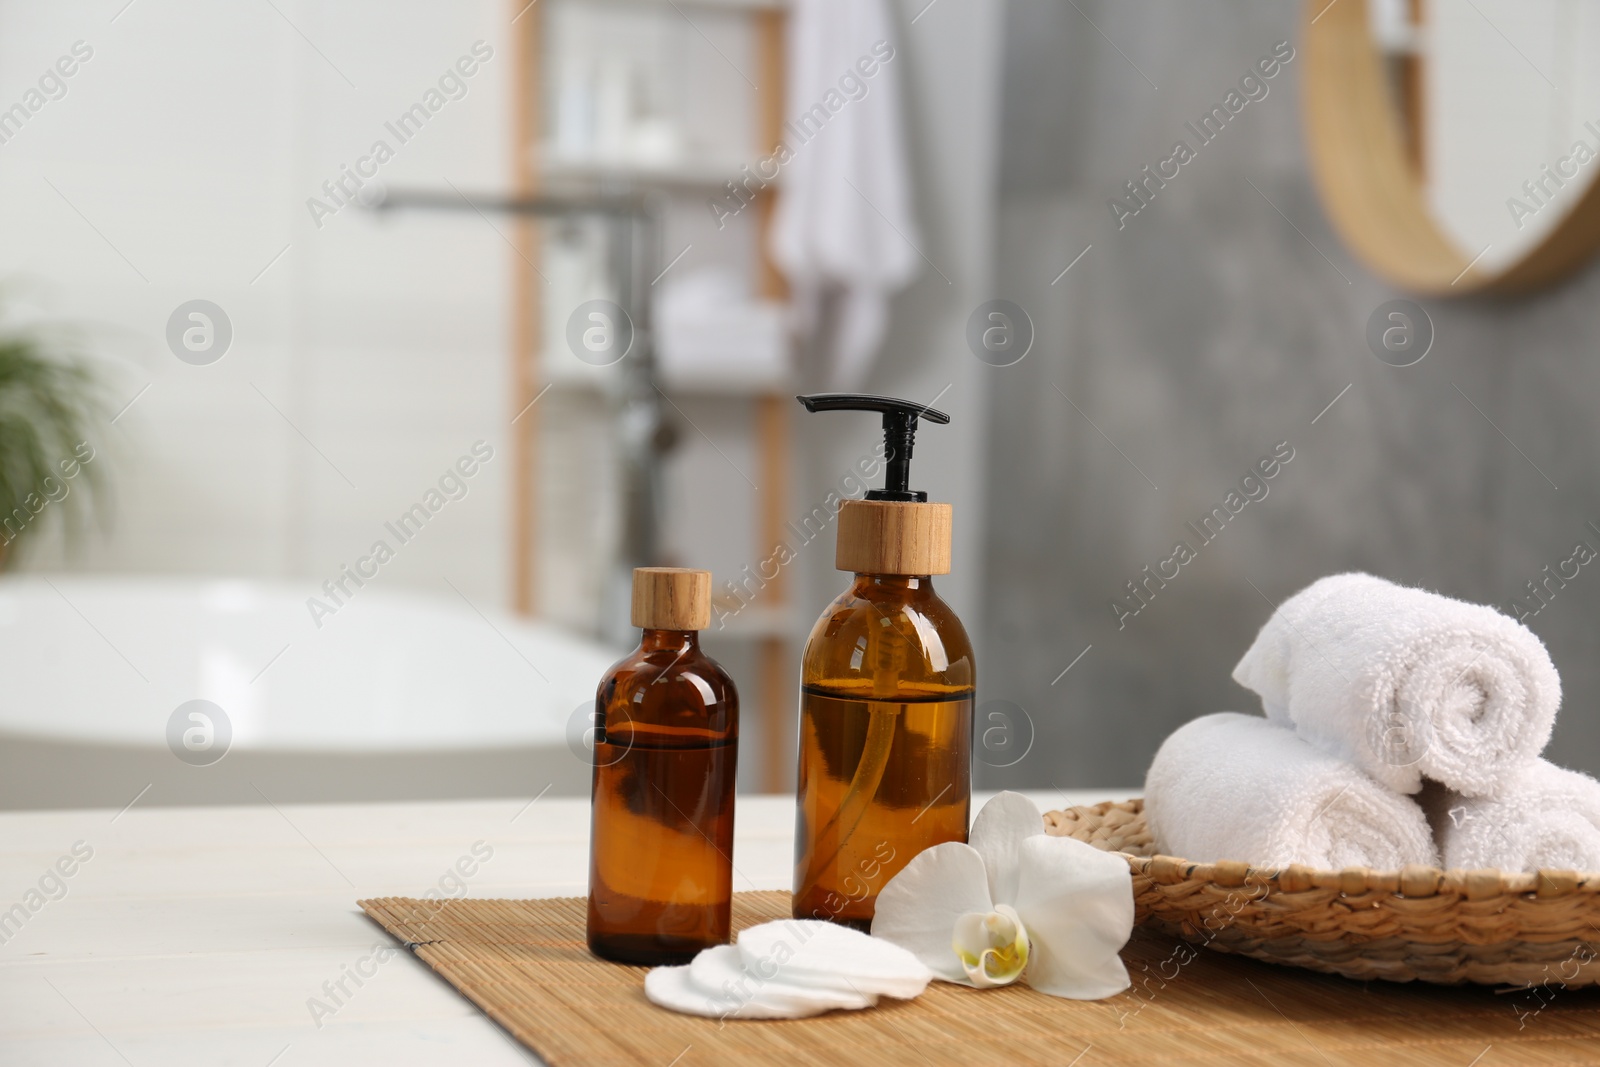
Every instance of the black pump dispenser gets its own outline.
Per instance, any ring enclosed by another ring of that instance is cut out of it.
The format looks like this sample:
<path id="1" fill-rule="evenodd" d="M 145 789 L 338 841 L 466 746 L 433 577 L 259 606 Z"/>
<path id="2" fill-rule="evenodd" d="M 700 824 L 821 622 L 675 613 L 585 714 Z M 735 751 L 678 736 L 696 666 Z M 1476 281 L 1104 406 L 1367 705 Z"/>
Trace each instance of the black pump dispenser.
<path id="1" fill-rule="evenodd" d="M 867 394 L 841 393 L 817 393 L 795 397 L 810 412 L 841 410 L 875 411 L 882 414 L 882 427 L 887 448 L 887 468 L 884 489 L 868 489 L 864 499 L 878 501 L 909 502 L 927 502 L 927 492 L 908 489 L 909 470 L 918 418 L 941 424 L 948 424 L 951 416 L 928 406 L 901 399 Z"/>

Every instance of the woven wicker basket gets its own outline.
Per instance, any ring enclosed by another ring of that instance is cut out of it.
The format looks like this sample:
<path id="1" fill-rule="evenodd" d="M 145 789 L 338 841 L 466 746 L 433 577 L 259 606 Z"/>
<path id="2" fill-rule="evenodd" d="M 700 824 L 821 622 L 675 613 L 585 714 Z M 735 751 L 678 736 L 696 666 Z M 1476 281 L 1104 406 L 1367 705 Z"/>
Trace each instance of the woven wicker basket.
<path id="1" fill-rule="evenodd" d="M 1281 869 L 1253 868 L 1243 862 L 1196 863 L 1155 853 L 1139 799 L 1050 812 L 1045 817 L 1048 833 L 1075 838 L 1124 855 L 1131 866 L 1138 924 L 1214 949 L 1357 979 L 1573 987 L 1600 984 L 1600 874 L 1550 870 L 1526 873 L 1409 866 L 1397 871 L 1375 871 L 1357 866 L 1334 872 L 1296 865 Z"/>

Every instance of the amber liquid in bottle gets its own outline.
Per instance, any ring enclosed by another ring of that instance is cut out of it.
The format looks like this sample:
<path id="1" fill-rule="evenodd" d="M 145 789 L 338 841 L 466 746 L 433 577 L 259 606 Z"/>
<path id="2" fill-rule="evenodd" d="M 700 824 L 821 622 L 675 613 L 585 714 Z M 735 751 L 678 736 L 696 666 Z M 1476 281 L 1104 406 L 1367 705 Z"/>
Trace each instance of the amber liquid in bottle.
<path id="1" fill-rule="evenodd" d="M 948 841 L 966 842 L 970 810 L 970 768 L 975 670 L 970 642 L 959 620 L 933 590 L 929 577 L 857 575 L 850 589 L 830 605 L 809 637 L 803 659 L 793 915 L 869 928 L 878 891 L 922 849 Z"/>
<path id="2" fill-rule="evenodd" d="M 704 948 L 729 942 L 738 715 L 736 690 L 723 669 L 701 651 L 696 632 L 645 629 L 640 647 L 610 670 L 597 692 L 587 930 L 589 948 L 597 955 L 620 962 L 652 965 L 685 963 Z"/>

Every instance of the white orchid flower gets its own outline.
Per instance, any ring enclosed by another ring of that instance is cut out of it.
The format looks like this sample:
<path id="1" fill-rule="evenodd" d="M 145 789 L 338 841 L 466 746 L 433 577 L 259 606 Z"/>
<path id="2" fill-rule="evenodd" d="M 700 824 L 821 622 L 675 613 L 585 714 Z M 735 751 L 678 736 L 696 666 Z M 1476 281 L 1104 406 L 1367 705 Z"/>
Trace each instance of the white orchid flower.
<path id="1" fill-rule="evenodd" d="M 1040 811 L 1025 796 L 1005 791 L 987 803 L 976 818 L 968 844 L 949 842 L 923 850 L 883 888 L 877 899 L 871 933 L 910 950 L 941 979 L 980 988 L 1008 984 L 1026 973 L 1027 983 L 1040 992 L 1073 999 L 1104 999 L 1129 987 L 1130 979 L 1118 953 L 1132 934 L 1134 907 L 1130 870 L 1124 858 L 1071 838 L 1046 835 Z"/>

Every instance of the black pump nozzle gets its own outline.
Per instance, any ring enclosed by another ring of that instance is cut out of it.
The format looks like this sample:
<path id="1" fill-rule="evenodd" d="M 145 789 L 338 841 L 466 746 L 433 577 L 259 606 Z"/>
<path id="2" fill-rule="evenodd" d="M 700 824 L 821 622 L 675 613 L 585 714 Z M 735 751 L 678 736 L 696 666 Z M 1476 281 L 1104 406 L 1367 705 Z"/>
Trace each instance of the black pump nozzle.
<path id="1" fill-rule="evenodd" d="M 881 413 L 888 463 L 884 489 L 871 489 L 865 494 L 868 500 L 907 502 L 927 502 L 927 492 L 908 490 L 909 470 L 918 418 L 941 424 L 949 424 L 950 416 L 931 407 L 900 399 L 866 394 L 838 393 L 819 393 L 797 396 L 797 400 L 810 412 L 841 410 L 875 411 Z"/>

